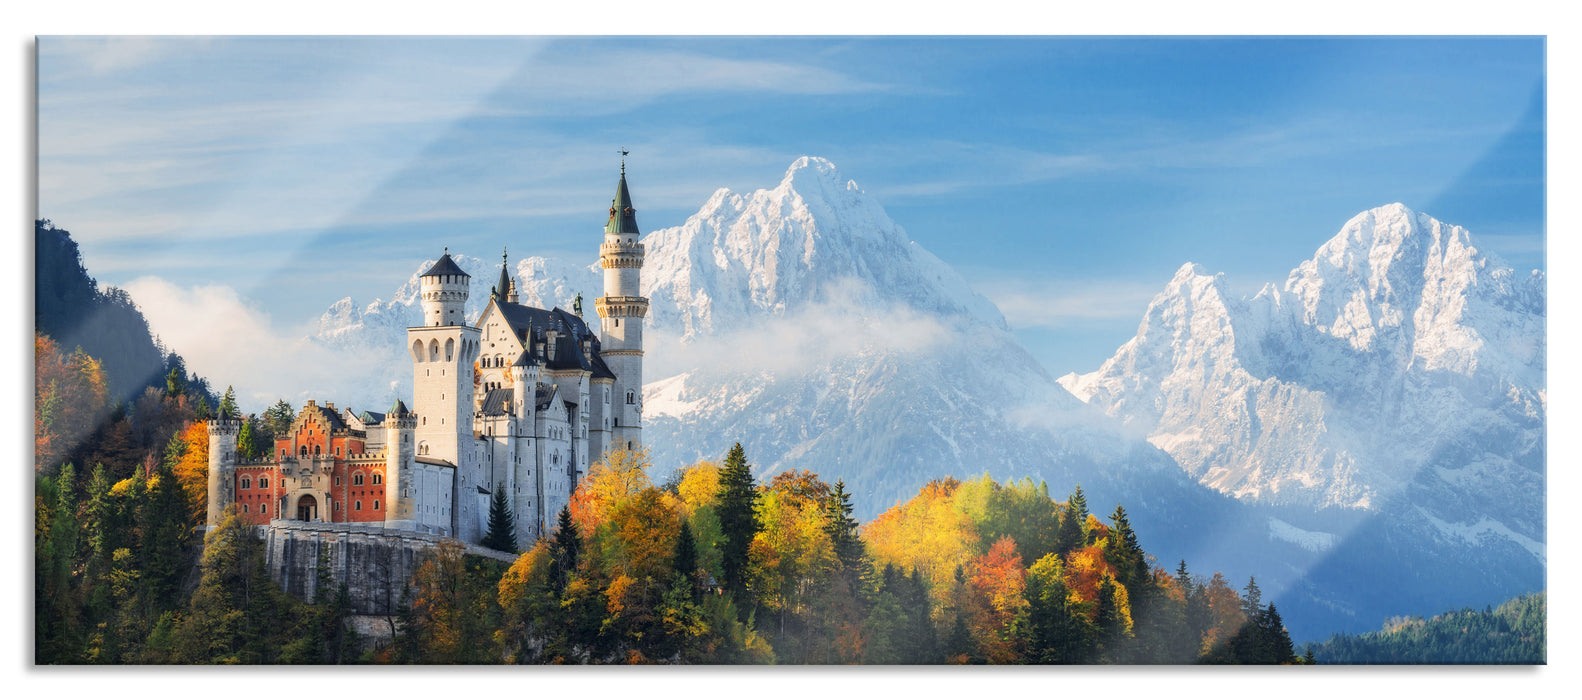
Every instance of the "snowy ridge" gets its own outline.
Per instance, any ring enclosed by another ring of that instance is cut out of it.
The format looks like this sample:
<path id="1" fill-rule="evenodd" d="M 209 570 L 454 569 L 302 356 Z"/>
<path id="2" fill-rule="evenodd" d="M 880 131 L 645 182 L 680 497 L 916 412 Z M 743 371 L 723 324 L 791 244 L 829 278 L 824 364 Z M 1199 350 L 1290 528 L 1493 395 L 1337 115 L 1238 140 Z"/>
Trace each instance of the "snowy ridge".
<path id="1" fill-rule="evenodd" d="M 652 326 L 686 338 L 728 328 L 747 320 L 784 315 L 814 302 L 886 306 L 897 303 L 928 314 L 968 317 L 1003 330 L 1008 327 L 995 304 L 973 291 L 958 273 L 915 243 L 855 181 L 844 179 L 832 163 L 822 158 L 804 157 L 794 161 L 776 188 L 741 194 L 719 189 L 681 226 L 654 231 L 644 238 L 648 253 L 643 272 L 644 292 L 651 298 Z M 846 280 L 864 281 L 853 298 Z"/>
<path id="2" fill-rule="evenodd" d="M 1386 496 L 1402 493 L 1426 466 L 1454 470 L 1484 453 L 1461 455 L 1446 447 L 1493 431 L 1514 436 L 1503 453 L 1541 472 L 1543 423 L 1546 416 L 1543 273 L 1522 276 L 1476 248 L 1468 231 L 1394 204 L 1360 213 L 1291 273 L 1282 289 L 1269 285 L 1251 299 L 1230 298 L 1221 279 L 1186 264 L 1152 301 L 1136 334 L 1094 373 L 1061 377 L 1060 383 L 1078 397 L 1126 423 L 1146 428 L 1151 440 L 1203 483 L 1239 497 L 1316 506 L 1378 507 Z"/>

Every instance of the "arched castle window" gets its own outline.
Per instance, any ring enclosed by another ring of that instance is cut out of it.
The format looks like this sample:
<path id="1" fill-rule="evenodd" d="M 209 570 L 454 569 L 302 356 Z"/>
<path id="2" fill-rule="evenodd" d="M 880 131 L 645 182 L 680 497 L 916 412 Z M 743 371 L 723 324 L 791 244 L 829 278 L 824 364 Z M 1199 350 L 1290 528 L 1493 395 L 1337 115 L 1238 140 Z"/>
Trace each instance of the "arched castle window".
<path id="1" fill-rule="evenodd" d="M 423 455 L 429 455 L 429 450 L 428 445 L 426 441 L 418 443 L 418 454 Z"/>
<path id="2" fill-rule="evenodd" d="M 445 346 L 445 359 L 447 362 L 452 361 L 455 349 L 455 343 L 454 339 L 447 339 Z"/>
<path id="3" fill-rule="evenodd" d="M 264 503 L 260 505 L 260 514 L 268 514 L 268 503 Z"/>
<path id="4" fill-rule="evenodd" d="M 361 511 L 362 509 L 362 501 L 356 500 L 354 506 L 354 510 Z"/>
<path id="5" fill-rule="evenodd" d="M 431 362 L 435 362 L 439 360 L 439 345 L 437 340 L 431 340 L 429 347 L 429 359 Z"/>
<path id="6" fill-rule="evenodd" d="M 334 480 L 334 485 L 338 486 L 341 485 L 342 480 L 341 476 L 337 475 Z"/>
<path id="7" fill-rule="evenodd" d="M 247 504 L 243 504 L 242 507 L 242 512 L 245 514 L 249 513 L 249 507 Z"/>
<path id="8" fill-rule="evenodd" d="M 364 475 L 359 472 L 354 474 L 353 475 L 353 485 L 360 486 L 364 484 Z"/>
<path id="9" fill-rule="evenodd" d="M 308 455 L 308 447 L 305 445 L 299 447 L 299 452 L 300 456 L 304 456 L 304 457 Z"/>
<path id="10" fill-rule="evenodd" d="M 379 485 L 383 483 L 382 477 L 382 473 L 378 472 L 374 472 L 372 475 L 372 483 L 375 485 Z"/>
<path id="11" fill-rule="evenodd" d="M 246 477 L 241 479 L 241 489 L 251 489 L 251 479 Z"/>
<path id="12" fill-rule="evenodd" d="M 413 358 L 415 362 L 423 362 L 423 348 L 421 340 L 414 340 L 412 350 Z"/>
<path id="13" fill-rule="evenodd" d="M 263 489 L 267 489 L 269 485 L 269 481 L 268 478 L 261 477 L 258 481 L 258 488 Z"/>
<path id="14" fill-rule="evenodd" d="M 372 509 L 376 511 L 380 509 L 379 501 L 375 499 L 372 503 Z"/>
<path id="15" fill-rule="evenodd" d="M 635 390 L 628 390 L 626 394 L 626 404 L 635 404 Z"/>
<path id="16" fill-rule="evenodd" d="M 318 455 L 322 454 L 322 445 L 315 445 L 313 449 L 314 455 Z"/>

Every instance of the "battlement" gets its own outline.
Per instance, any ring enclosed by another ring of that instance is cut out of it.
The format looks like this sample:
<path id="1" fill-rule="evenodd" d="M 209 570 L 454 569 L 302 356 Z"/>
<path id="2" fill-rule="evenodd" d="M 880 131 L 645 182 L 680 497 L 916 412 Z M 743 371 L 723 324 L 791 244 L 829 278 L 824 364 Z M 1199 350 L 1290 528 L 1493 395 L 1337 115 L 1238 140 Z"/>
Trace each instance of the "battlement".
<path id="1" fill-rule="evenodd" d="M 632 296 L 606 296 L 595 299 L 596 310 L 599 316 L 603 318 L 619 317 L 640 318 L 645 317 L 649 308 L 649 301 L 646 297 Z"/>
<path id="2" fill-rule="evenodd" d="M 207 421 L 207 427 L 210 435 L 234 436 L 238 434 L 241 428 L 242 421 L 238 419 L 222 419 L 216 418 Z"/>
<path id="3" fill-rule="evenodd" d="M 378 462 L 382 464 L 387 459 L 387 452 L 383 450 L 376 452 L 370 452 L 349 454 L 345 457 L 345 461 L 354 463 L 363 462 Z"/>

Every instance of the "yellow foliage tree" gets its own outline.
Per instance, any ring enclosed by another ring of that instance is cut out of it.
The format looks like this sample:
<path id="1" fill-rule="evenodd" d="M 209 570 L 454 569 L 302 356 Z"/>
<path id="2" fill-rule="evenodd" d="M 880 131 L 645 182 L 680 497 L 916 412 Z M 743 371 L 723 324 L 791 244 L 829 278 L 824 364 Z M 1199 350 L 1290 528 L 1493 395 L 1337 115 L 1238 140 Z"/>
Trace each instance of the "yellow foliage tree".
<path id="1" fill-rule="evenodd" d="M 701 507 L 715 504 L 719 488 L 720 466 L 717 462 L 703 461 L 686 468 L 683 472 L 677 488 L 678 493 L 684 509 L 685 516 L 689 518 Z"/>
<path id="2" fill-rule="evenodd" d="M 651 456 L 646 447 L 635 450 L 610 450 L 590 468 L 588 476 L 578 486 L 571 500 L 570 512 L 580 531 L 586 536 L 597 531 L 608 519 L 613 509 L 652 485 L 647 472 L 651 464 Z"/>
<path id="3" fill-rule="evenodd" d="M 936 601 L 951 589 L 957 568 L 966 566 L 982 548 L 980 537 L 969 516 L 953 505 L 953 496 L 960 483 L 953 479 L 931 481 L 910 501 L 892 508 L 862 528 L 862 536 L 878 567 L 891 563 L 903 571 L 918 570 L 930 582 Z"/>

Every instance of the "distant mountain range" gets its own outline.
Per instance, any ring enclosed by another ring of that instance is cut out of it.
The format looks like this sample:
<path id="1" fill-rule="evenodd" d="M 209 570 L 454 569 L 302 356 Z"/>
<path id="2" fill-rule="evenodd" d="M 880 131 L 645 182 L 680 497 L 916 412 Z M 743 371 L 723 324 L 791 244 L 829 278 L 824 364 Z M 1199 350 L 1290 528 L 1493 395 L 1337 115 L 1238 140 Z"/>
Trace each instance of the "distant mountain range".
<path id="1" fill-rule="evenodd" d="M 1137 335 L 1095 372 L 1053 379 L 1010 334 L 999 310 L 942 261 L 911 241 L 876 201 L 822 158 L 801 158 L 776 187 L 742 195 L 721 189 L 680 226 L 649 232 L 642 288 L 651 299 L 644 433 L 660 474 L 743 443 L 758 475 L 803 468 L 846 482 L 866 520 L 940 476 L 1046 479 L 1058 499 L 1080 482 L 1098 512 L 1123 502 L 1150 552 L 1186 560 L 1200 573 L 1256 574 L 1297 636 L 1375 628 L 1383 617 L 1504 599 L 1544 587 L 1544 290 L 1541 272 L 1525 278 L 1475 249 L 1467 232 L 1395 205 L 1360 214 L 1280 288 L 1268 287 L 1251 299 L 1231 299 L 1222 280 L 1187 264 L 1151 304 Z M 344 298 L 323 315 L 313 341 L 357 352 L 374 392 L 406 396 L 411 371 L 401 350 L 406 327 L 416 320 L 416 275 L 389 300 L 360 305 Z M 529 257 L 515 266 L 524 303 L 567 308 L 580 292 L 589 315 L 602 286 L 596 265 Z M 480 311 L 499 269 L 480 259 L 453 255 L 474 278 L 469 315 Z"/>

